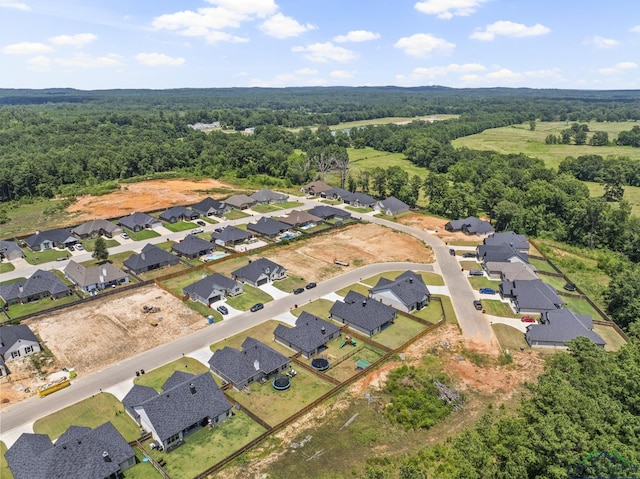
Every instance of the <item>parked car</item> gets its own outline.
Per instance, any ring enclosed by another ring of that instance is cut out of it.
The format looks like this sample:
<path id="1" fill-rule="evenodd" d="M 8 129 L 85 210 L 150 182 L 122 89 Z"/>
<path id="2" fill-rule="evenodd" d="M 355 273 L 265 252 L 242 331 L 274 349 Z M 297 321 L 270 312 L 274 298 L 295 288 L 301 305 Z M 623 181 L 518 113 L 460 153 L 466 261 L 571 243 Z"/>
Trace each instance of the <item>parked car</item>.
<path id="1" fill-rule="evenodd" d="M 479 291 L 482 294 L 486 294 L 493 295 L 497 293 L 497 291 L 496 290 L 491 288 L 486 287 L 484 288 L 480 288 Z"/>
<path id="2" fill-rule="evenodd" d="M 68 257 L 66 256 L 62 257 L 58 257 L 57 256 L 56 261 L 63 261 L 68 260 Z"/>
<path id="3" fill-rule="evenodd" d="M 82 245 L 83 244 L 78 244 L 75 246 L 76 250 L 81 251 L 85 250 L 84 249 Z"/>
<path id="4" fill-rule="evenodd" d="M 194 235 L 197 234 L 202 233 L 205 231 L 201 228 L 198 228 L 194 229 L 189 233 Z"/>
<path id="5" fill-rule="evenodd" d="M 576 291 L 576 285 L 572 283 L 567 283 L 562 287 L 567 291 L 573 292 Z"/>
<path id="6" fill-rule="evenodd" d="M 476 254 L 472 252 L 466 252 L 461 256 L 464 258 L 472 258 L 476 257 Z"/>
<path id="7" fill-rule="evenodd" d="M 535 323 L 537 322 L 535 318 L 529 316 L 525 316 L 521 318 L 521 321 L 525 323 Z"/>
<path id="8" fill-rule="evenodd" d="M 309 282 L 305 287 L 307 290 L 315 288 L 318 285 L 314 282 Z"/>
<path id="9" fill-rule="evenodd" d="M 484 276 L 484 272 L 481 270 L 470 270 L 469 273 L 470 276 Z"/>
<path id="10" fill-rule="evenodd" d="M 456 254 L 456 253 L 455 249 L 451 248 L 449 250 L 449 254 L 453 256 L 457 255 Z"/>
<path id="11" fill-rule="evenodd" d="M 264 305 L 261 303 L 255 303 L 250 309 L 251 312 L 256 312 L 264 308 Z"/>
<path id="12" fill-rule="evenodd" d="M 304 288 L 297 288 L 293 290 L 293 294 L 300 294 L 304 292 Z"/>
<path id="13" fill-rule="evenodd" d="M 205 222 L 201 220 L 197 220 L 196 223 L 201 226 L 203 227 L 207 225 L 206 224 Z"/>
<path id="14" fill-rule="evenodd" d="M 218 305 L 220 306 L 217 306 L 216 310 L 223 315 L 227 315 L 229 312 L 228 308 L 227 307 L 223 305 Z"/>
<path id="15" fill-rule="evenodd" d="M 75 249 L 73 245 L 68 245 L 67 248 L 70 251 L 74 251 Z"/>
<path id="16" fill-rule="evenodd" d="M 482 304 L 480 300 L 475 300 L 474 299 L 473 304 L 476 310 L 481 310 L 483 309 Z"/>
<path id="17" fill-rule="evenodd" d="M 125 239 L 129 239 L 129 235 L 125 232 L 124 232 L 120 234 L 121 238 Z"/>

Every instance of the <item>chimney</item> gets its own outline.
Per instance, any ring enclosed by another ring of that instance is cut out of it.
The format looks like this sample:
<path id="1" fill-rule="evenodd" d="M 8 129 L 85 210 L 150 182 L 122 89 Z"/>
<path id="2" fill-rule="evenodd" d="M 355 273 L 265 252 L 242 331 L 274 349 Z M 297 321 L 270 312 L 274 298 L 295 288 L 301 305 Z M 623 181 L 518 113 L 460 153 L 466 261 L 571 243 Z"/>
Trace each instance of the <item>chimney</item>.
<path id="1" fill-rule="evenodd" d="M 326 332 L 326 330 L 324 326 L 322 326 L 321 329 L 321 333 L 323 336 Z"/>
<path id="2" fill-rule="evenodd" d="M 362 300 L 362 306 L 365 307 L 367 303 L 367 299 L 366 298 Z"/>
<path id="3" fill-rule="evenodd" d="M 102 453 L 102 457 L 105 463 L 106 462 L 111 462 L 111 458 L 108 452 L 107 451 L 103 451 Z"/>
<path id="4" fill-rule="evenodd" d="M 192 383 L 190 383 L 190 390 L 191 394 L 195 394 L 196 392 L 196 388 L 194 384 Z"/>

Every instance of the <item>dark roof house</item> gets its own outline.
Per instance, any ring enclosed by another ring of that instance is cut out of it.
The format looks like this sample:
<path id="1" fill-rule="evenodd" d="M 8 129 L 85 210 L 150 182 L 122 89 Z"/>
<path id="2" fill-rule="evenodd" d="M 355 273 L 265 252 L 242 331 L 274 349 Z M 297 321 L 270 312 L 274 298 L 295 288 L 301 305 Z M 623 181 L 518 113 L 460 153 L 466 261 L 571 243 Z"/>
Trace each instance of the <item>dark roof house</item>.
<path id="1" fill-rule="evenodd" d="M 211 236 L 212 240 L 217 244 L 226 245 L 235 245 L 243 242 L 253 237 L 253 234 L 247 231 L 241 229 L 230 225 L 225 227 L 220 231 L 215 231 Z"/>
<path id="2" fill-rule="evenodd" d="M 181 372 L 175 379 L 166 383 L 163 387 L 163 392 L 145 399 L 147 391 L 139 391 L 141 402 L 135 405 L 129 396 L 127 410 L 133 410 L 133 416 L 143 428 L 151 432 L 155 440 L 159 442 L 163 448 L 169 450 L 183 443 L 185 438 L 190 434 L 208 425 L 214 426 L 232 416 L 232 406 L 215 382 L 211 374 L 207 372 L 199 375 L 192 375 Z"/>
<path id="3" fill-rule="evenodd" d="M 64 229 L 51 229 L 53 230 L 42 231 L 38 231 L 24 240 L 31 251 L 39 251 L 51 249 L 54 247 L 63 248 L 67 247 L 67 246 L 76 244 L 78 241 L 70 232 Z"/>
<path id="4" fill-rule="evenodd" d="M 527 331 L 525 337 L 528 343 L 532 347 L 566 348 L 567 342 L 580 336 L 586 337 L 599 346 L 604 347 L 606 343 L 599 334 L 593 331 L 593 322 L 591 317 L 587 315 L 578 315 L 572 311 L 567 309 L 561 309 L 557 310 L 547 311 L 542 314 L 540 324 L 532 324 L 527 327 Z"/>
<path id="5" fill-rule="evenodd" d="M 183 206 L 175 206 L 166 210 L 159 215 L 160 220 L 165 221 L 171 223 L 175 223 L 179 221 L 187 221 L 197 219 L 200 214 L 191 209 L 187 208 Z"/>
<path id="6" fill-rule="evenodd" d="M 532 264 L 524 263 L 518 261 L 514 262 L 498 262 L 490 261 L 484 263 L 484 268 L 487 272 L 490 278 L 505 281 L 528 280 L 539 279 L 536 273 L 536 269 Z"/>
<path id="7" fill-rule="evenodd" d="M 369 336 L 373 336 L 392 324 L 397 316 L 397 312 L 393 307 L 386 305 L 381 302 L 368 298 L 352 290 L 348 292 L 343 301 L 336 301 L 332 306 L 330 310 L 330 317 Z"/>
<path id="8" fill-rule="evenodd" d="M 87 267 L 72 260 L 67 264 L 64 270 L 65 277 L 75 284 L 86 293 L 111 287 L 116 285 L 129 283 L 129 275 L 108 262 L 94 267 Z"/>
<path id="9" fill-rule="evenodd" d="M 267 283 L 273 281 L 284 279 L 286 276 L 286 271 L 283 267 L 272 261 L 265 258 L 259 258 L 259 259 L 251 261 L 246 265 L 236 270 L 231 273 L 232 278 L 238 281 L 248 283 L 256 287 Z"/>
<path id="10" fill-rule="evenodd" d="M 508 232 L 496 233 L 491 234 L 484 239 L 483 243 L 486 245 L 494 245 L 507 244 L 513 247 L 517 251 L 524 253 L 528 253 L 530 246 L 525 235 L 516 234 L 513 230 Z"/>
<path id="11" fill-rule="evenodd" d="M 215 302 L 220 300 L 227 296 L 235 296 L 243 292 L 242 284 L 238 282 L 226 277 L 219 273 L 214 273 L 199 280 L 187 286 L 183 290 L 183 294 L 187 296 L 194 301 L 198 301 L 208 306 Z"/>
<path id="12" fill-rule="evenodd" d="M 345 198 L 352 196 L 351 192 L 343 188 L 336 187 L 332 188 L 319 192 L 321 197 L 331 199 L 344 201 Z"/>
<path id="13" fill-rule="evenodd" d="M 374 208 L 377 202 L 373 197 L 364 193 L 359 192 L 355 192 L 342 199 L 346 203 L 356 207 L 365 207 Z"/>
<path id="14" fill-rule="evenodd" d="M 62 298 L 71 294 L 71 288 L 56 277 L 51 271 L 37 270 L 29 278 L 13 283 L 0 285 L 0 296 L 8 305 L 20 303 L 25 303 L 47 297 L 54 299 Z"/>
<path id="15" fill-rule="evenodd" d="M 162 225 L 162 222 L 158 219 L 151 216 L 145 213 L 139 212 L 135 212 L 123 217 L 118 220 L 118 224 L 132 231 L 137 232 L 143 230 L 143 229 L 154 228 Z"/>
<path id="16" fill-rule="evenodd" d="M 255 223 L 247 223 L 247 229 L 254 232 L 264 236 L 270 237 L 274 237 L 290 229 L 290 226 L 282 222 L 273 219 L 269 217 L 262 217 Z"/>
<path id="17" fill-rule="evenodd" d="M 404 212 L 409 211 L 410 207 L 402 201 L 392 196 L 391 196 L 383 200 L 377 202 L 375 208 L 383 213 L 388 216 L 393 216 Z"/>
<path id="18" fill-rule="evenodd" d="M 91 237 L 104 236 L 111 238 L 122 229 L 120 227 L 110 221 L 102 219 L 96 219 L 84 223 L 72 229 L 71 233 L 75 236 L 82 239 Z"/>
<path id="19" fill-rule="evenodd" d="M 0 327 L 0 357 L 6 361 L 14 360 L 41 351 L 39 340 L 27 325 L 21 325 L 5 326 Z"/>
<path id="20" fill-rule="evenodd" d="M 500 295 L 504 298 L 511 299 L 513 305 L 516 312 L 521 313 L 542 313 L 546 311 L 551 311 L 560 308 L 564 303 L 553 287 L 537 278 L 536 280 L 527 280 L 505 281 L 501 283 L 499 289 Z"/>
<path id="21" fill-rule="evenodd" d="M 188 258 L 194 258 L 205 255 L 216 249 L 216 245 L 213 243 L 200 238 L 189 233 L 182 241 L 174 243 L 171 247 L 171 250 L 180 256 Z"/>
<path id="22" fill-rule="evenodd" d="M 208 361 L 211 369 L 214 373 L 232 385 L 237 390 L 241 390 L 256 381 L 264 380 L 279 373 L 289 367 L 290 359 L 261 342 L 251 337 L 247 337 L 239 350 L 226 346 L 222 349 L 216 350 Z"/>
<path id="23" fill-rule="evenodd" d="M 133 254 L 123 263 L 126 268 L 136 274 L 138 274 L 168 266 L 176 265 L 181 261 L 178 257 L 162 249 L 155 245 L 148 243 L 143 248 L 140 254 Z"/>
<path id="24" fill-rule="evenodd" d="M 323 220 L 330 220 L 334 218 L 338 218 L 344 220 L 350 219 L 352 214 L 348 211 L 343 209 L 337 208 L 327 205 L 318 205 L 308 210 L 308 213 L 319 218 Z"/>
<path id="25" fill-rule="evenodd" d="M 427 305 L 430 298 L 430 293 L 422 278 L 422 276 L 412 271 L 406 271 L 399 275 L 393 280 L 381 277 L 376 285 L 369 290 L 369 296 L 373 299 L 380 301 L 402 311 L 409 312 L 420 310 Z"/>
<path id="26" fill-rule="evenodd" d="M 259 204 L 282 203 L 286 201 L 290 197 L 287 195 L 282 193 L 274 192 L 269 189 L 262 189 L 249 196 L 253 199 Z"/>
<path id="27" fill-rule="evenodd" d="M 491 262 L 514 262 L 529 263 L 528 254 L 514 249 L 511 245 L 504 243 L 500 244 L 494 245 L 478 245 L 476 249 L 476 258 L 484 264 Z"/>
<path id="28" fill-rule="evenodd" d="M 227 205 L 223 202 L 221 202 L 210 197 L 208 197 L 195 204 L 191 207 L 194 211 L 202 216 L 221 216 L 230 211 L 231 207 Z"/>
<path id="29" fill-rule="evenodd" d="M 247 209 L 256 204 L 256 200 L 246 195 L 242 194 L 233 195 L 226 199 L 225 203 L 233 208 L 241 210 Z"/>
<path id="30" fill-rule="evenodd" d="M 93 429 L 87 427 L 71 426 L 58 439 L 54 446 L 48 435 L 23 433 L 6 453 L 5 457 L 15 479 L 110 479 L 121 476 L 122 472 L 136 464 L 136 453 L 109 421 Z"/>
<path id="31" fill-rule="evenodd" d="M 25 255 L 21 248 L 15 243 L 11 241 L 0 240 L 0 259 L 5 259 L 9 261 L 25 257 Z"/>
<path id="32" fill-rule="evenodd" d="M 453 220 L 445 224 L 445 229 L 452 232 L 461 231 L 469 235 L 475 234 L 480 235 L 492 233 L 494 229 L 488 221 L 482 220 L 472 216 L 463 219 Z"/>
<path id="33" fill-rule="evenodd" d="M 327 343 L 333 339 L 340 336 L 340 327 L 305 311 L 303 311 L 297 319 L 294 328 L 285 327 L 285 325 L 279 324 L 274 331 L 274 337 L 276 341 L 298 352 L 301 352 L 304 357 L 309 358 L 314 355 L 325 349 Z"/>

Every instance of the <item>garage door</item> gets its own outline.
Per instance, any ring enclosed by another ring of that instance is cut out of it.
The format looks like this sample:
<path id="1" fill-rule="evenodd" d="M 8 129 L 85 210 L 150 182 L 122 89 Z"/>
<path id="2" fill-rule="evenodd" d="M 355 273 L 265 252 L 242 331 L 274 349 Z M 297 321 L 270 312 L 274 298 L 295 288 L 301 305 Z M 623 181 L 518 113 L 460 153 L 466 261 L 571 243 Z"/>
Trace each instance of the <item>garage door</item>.
<path id="1" fill-rule="evenodd" d="M 258 287 L 259 286 L 266 284 L 268 282 L 268 278 L 264 278 L 260 280 L 257 283 Z"/>

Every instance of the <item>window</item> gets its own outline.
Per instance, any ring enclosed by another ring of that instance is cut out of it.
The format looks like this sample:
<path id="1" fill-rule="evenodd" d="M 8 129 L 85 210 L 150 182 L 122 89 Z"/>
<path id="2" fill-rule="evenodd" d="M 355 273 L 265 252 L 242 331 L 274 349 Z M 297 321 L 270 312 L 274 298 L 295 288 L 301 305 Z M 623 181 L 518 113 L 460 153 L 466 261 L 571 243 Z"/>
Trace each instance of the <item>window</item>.
<path id="1" fill-rule="evenodd" d="M 18 351 L 14 351 L 11 353 L 11 357 L 13 358 L 17 358 L 21 356 L 19 349 Z"/>
<path id="2" fill-rule="evenodd" d="M 179 440 L 180 438 L 180 433 L 177 433 L 171 436 L 166 440 L 166 444 L 169 445 Z"/>
<path id="3" fill-rule="evenodd" d="M 34 347 L 32 346 L 28 346 L 24 348 L 25 355 L 33 352 L 34 351 Z"/>

